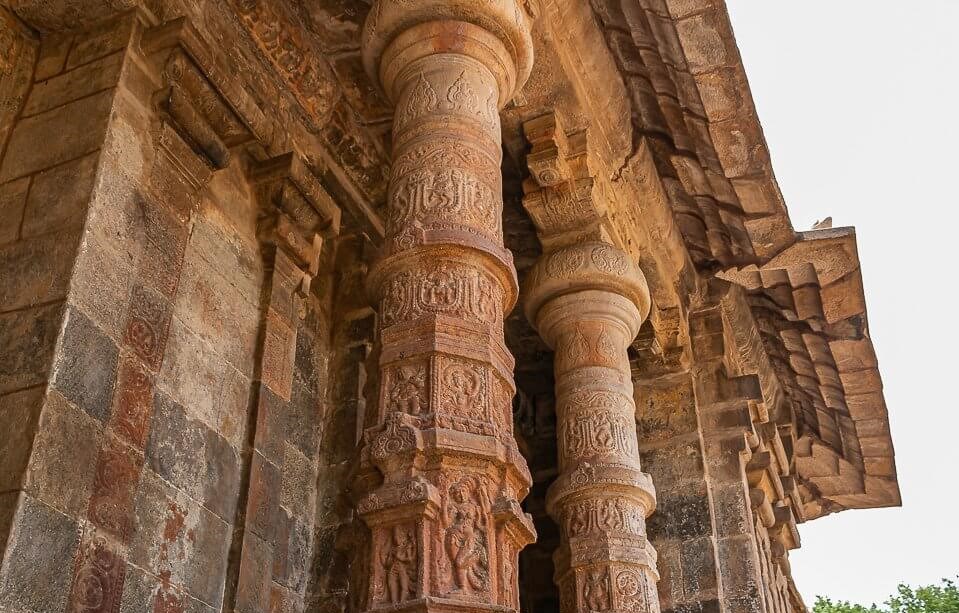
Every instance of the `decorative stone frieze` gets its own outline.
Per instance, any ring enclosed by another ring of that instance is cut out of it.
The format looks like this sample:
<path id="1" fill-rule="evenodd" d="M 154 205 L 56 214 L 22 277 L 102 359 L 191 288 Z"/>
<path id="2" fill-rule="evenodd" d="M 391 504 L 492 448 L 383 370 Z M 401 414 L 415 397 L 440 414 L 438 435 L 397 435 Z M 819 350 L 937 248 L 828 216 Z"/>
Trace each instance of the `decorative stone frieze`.
<path id="1" fill-rule="evenodd" d="M 472 1 L 431 0 L 414 4 L 400 0 L 379 0 L 372 9 L 365 26 L 363 45 L 366 69 L 394 104 L 392 171 L 388 198 L 387 237 L 381 254 L 370 273 L 369 288 L 379 307 L 379 390 L 377 410 L 368 412 L 358 489 L 364 492 L 357 509 L 370 531 L 365 609 L 496 611 L 518 609 L 518 552 L 536 537 L 530 518 L 518 507 L 532 481 L 512 434 L 513 360 L 504 343 L 503 316 L 516 302 L 518 287 L 511 255 L 503 246 L 500 111 L 529 75 L 532 51 L 527 14 L 516 0 L 491 0 L 479 6 Z"/>
<path id="2" fill-rule="evenodd" d="M 596 611 L 627 611 L 658 612 L 656 554 L 646 536 L 646 519 L 655 509 L 655 493 L 650 477 L 641 471 L 635 420 L 635 408 L 627 349 L 650 311 L 650 297 L 644 276 L 623 251 L 603 242 L 587 241 L 563 247 L 545 255 L 530 272 L 525 307 L 527 317 L 554 351 L 559 475 L 547 493 L 547 510 L 561 528 L 562 544 L 555 557 L 556 579 L 560 589 L 560 609 L 565 613 Z"/>

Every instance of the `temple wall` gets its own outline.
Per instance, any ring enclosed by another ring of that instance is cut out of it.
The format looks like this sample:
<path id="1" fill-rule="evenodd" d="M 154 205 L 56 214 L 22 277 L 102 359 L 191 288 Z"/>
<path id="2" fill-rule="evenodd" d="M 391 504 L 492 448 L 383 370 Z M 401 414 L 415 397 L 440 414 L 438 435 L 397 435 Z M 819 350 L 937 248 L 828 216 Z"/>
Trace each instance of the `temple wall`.
<path id="1" fill-rule="evenodd" d="M 314 540 L 323 545 L 328 512 L 318 512 L 318 487 L 325 505 L 337 499 L 328 470 L 343 466 L 354 439 L 320 454 L 321 440 L 340 441 L 341 424 L 354 410 L 328 411 L 327 385 L 330 360 L 333 242 L 326 243 L 311 294 L 295 295 L 288 265 L 261 243 L 261 203 L 248 175 L 249 160 L 238 154 L 219 171 L 154 108 L 159 76 L 141 47 L 146 25 L 129 13 L 89 32 L 43 37 L 31 87 L 13 125 L 0 170 L 4 221 L 0 260 L 0 341 L 5 349 L 0 368 L 0 421 L 14 436 L 0 444 L 3 556 L 0 571 L 0 609 L 7 611 L 139 611 L 304 610 L 314 564 Z M 32 41 L 24 36 L 11 60 L 14 71 L 31 62 Z M 3 109 L 2 126 L 16 106 L 12 101 Z"/>

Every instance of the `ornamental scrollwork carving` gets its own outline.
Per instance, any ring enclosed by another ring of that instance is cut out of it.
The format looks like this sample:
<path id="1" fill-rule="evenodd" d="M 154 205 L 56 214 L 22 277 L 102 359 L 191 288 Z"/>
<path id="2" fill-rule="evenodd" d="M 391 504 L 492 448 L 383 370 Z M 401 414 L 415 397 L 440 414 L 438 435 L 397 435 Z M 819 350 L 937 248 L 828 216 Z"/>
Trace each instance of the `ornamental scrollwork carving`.
<path id="1" fill-rule="evenodd" d="M 481 179 L 471 170 L 463 168 L 440 166 L 425 167 L 398 177 L 392 185 L 389 200 L 389 224 L 392 234 L 417 220 L 427 226 L 430 219 L 452 221 L 482 229 L 491 237 L 498 237 L 501 232 L 500 210 L 502 205 L 492 187 Z"/>
<path id="2" fill-rule="evenodd" d="M 383 429 L 380 433 L 374 436 L 370 444 L 370 455 L 377 460 L 384 460 L 397 455 L 409 452 L 417 448 L 417 441 L 416 430 L 412 427 L 403 423 L 400 413 L 393 413 L 387 416 L 387 420 Z"/>
<path id="3" fill-rule="evenodd" d="M 460 317 L 480 323 L 495 324 L 500 320 L 501 298 L 502 289 L 487 276 L 479 271 L 451 265 L 439 264 L 434 269 L 402 272 L 387 282 L 381 306 L 381 315 L 384 326 L 410 321 L 427 314 L 446 314 Z"/>

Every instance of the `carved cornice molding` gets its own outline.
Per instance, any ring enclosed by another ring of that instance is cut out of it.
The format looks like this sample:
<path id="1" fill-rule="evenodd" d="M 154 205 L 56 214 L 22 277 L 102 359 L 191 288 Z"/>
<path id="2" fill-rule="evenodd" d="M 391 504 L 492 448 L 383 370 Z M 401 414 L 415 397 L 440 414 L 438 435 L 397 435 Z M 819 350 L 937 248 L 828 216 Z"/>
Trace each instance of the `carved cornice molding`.
<path id="1" fill-rule="evenodd" d="M 38 31 L 46 33 L 81 29 L 106 20 L 123 12 L 132 10 L 141 6 L 142 0 L 9 0 L 6 4 L 12 10 L 25 22 Z"/>
<path id="2" fill-rule="evenodd" d="M 216 72 L 212 53 L 206 48 L 198 34 L 184 17 L 146 30 L 141 41 L 141 49 L 159 73 L 160 88 L 155 95 L 155 103 L 165 119 L 203 161 L 215 170 L 225 168 L 231 160 L 230 148 L 257 139 L 265 139 L 272 135 L 272 130 L 262 112 L 241 88 L 225 84 Z"/>

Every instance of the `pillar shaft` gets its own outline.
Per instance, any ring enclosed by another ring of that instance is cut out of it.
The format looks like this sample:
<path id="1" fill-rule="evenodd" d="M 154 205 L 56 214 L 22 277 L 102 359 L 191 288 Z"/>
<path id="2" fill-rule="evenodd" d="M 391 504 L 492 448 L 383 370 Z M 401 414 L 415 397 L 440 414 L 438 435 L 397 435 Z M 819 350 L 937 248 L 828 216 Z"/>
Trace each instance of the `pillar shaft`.
<path id="1" fill-rule="evenodd" d="M 518 551 L 535 537 L 531 522 L 518 506 L 532 482 L 512 435 L 513 360 L 504 343 L 503 318 L 516 302 L 517 286 L 513 264 L 502 238 L 502 191 L 499 110 L 528 72 L 530 48 L 525 14 L 510 0 L 493 0 L 480 9 L 467 3 L 427 0 L 413 5 L 397 0 L 382 0 L 374 5 L 363 36 L 366 66 L 395 105 L 386 243 L 370 274 L 369 287 L 379 306 L 379 395 L 376 412 L 367 422 L 359 488 L 365 492 L 357 511 L 370 529 L 368 582 L 365 610 L 400 607 L 414 611 L 453 606 L 468 611 L 518 609 L 517 562 Z M 497 35 L 485 28 L 495 23 Z"/>
<path id="2" fill-rule="evenodd" d="M 655 495 L 650 478 L 641 471 L 635 423 L 635 410 L 627 351 L 649 309 L 649 296 L 643 276 L 622 251 L 605 244 L 589 242 L 565 247 L 544 257 L 532 271 L 526 308 L 528 316 L 555 353 L 556 407 L 560 475 L 548 491 L 547 510 L 561 528 L 562 543 L 556 557 L 556 579 L 560 586 L 562 613 L 609 611 L 658 612 L 656 554 L 646 538 L 645 518 L 655 509 Z"/>

